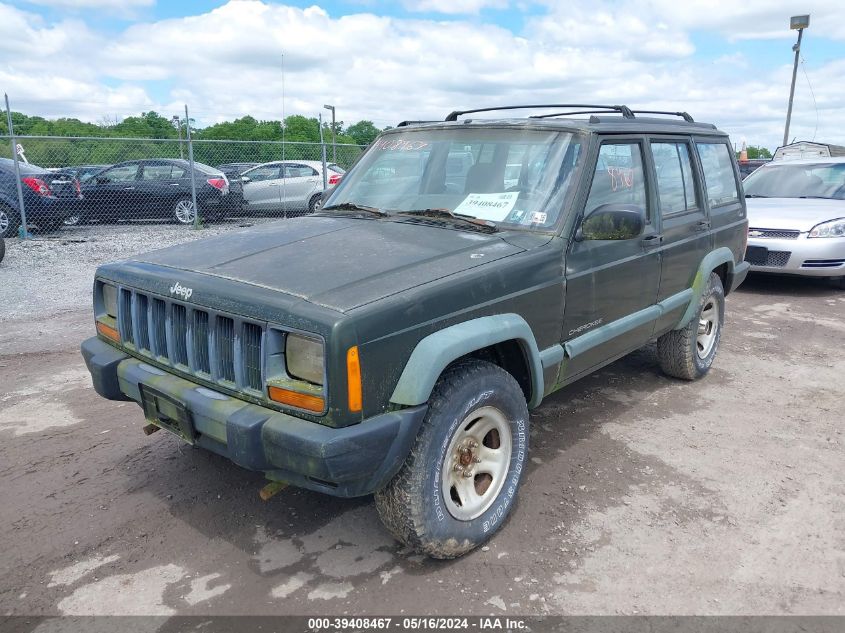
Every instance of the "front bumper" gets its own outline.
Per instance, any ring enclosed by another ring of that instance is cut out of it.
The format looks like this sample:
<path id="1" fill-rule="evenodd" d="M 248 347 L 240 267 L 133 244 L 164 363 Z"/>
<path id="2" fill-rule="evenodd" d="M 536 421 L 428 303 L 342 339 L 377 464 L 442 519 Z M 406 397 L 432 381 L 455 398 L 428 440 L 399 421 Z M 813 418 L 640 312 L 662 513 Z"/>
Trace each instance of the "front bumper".
<path id="1" fill-rule="evenodd" d="M 265 473 L 268 478 L 341 497 L 351 497 L 369 494 L 385 486 L 401 466 L 410 450 L 426 411 L 426 405 L 382 414 L 348 427 L 334 428 L 304 420 L 213 391 L 149 365 L 94 337 L 83 342 L 82 353 L 98 394 L 111 400 L 133 400 L 141 405 L 140 385 L 151 388 L 177 401 L 188 410 L 197 435 L 196 444 L 228 458 L 242 467 Z"/>
<path id="2" fill-rule="evenodd" d="M 749 238 L 745 258 L 751 265 L 751 271 L 771 273 L 821 277 L 832 277 L 845 276 L 845 238 L 808 238 L 806 233 L 802 233 L 795 239 Z M 765 253 L 757 249 L 766 249 Z"/>

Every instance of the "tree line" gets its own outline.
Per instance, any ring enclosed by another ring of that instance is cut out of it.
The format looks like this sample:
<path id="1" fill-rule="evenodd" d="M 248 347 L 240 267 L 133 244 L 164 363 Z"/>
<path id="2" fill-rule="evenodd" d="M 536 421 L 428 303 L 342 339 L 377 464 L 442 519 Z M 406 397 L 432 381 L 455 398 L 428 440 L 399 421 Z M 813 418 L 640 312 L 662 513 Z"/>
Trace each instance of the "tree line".
<path id="1" fill-rule="evenodd" d="M 185 140 L 186 124 L 184 118 L 166 118 L 153 110 L 117 121 L 85 122 L 72 118 L 48 119 L 12 111 L 13 130 L 17 136 L 95 137 L 82 140 L 70 139 L 52 140 L 22 139 L 26 157 L 32 163 L 46 167 L 52 167 L 87 164 L 112 164 L 125 160 L 156 157 L 167 158 L 188 157 L 185 143 L 157 143 L 153 139 Z M 279 146 L 269 144 L 201 143 L 214 140 L 314 143 L 320 143 L 320 123 L 317 118 L 300 115 L 292 115 L 285 118 L 284 130 L 280 120 L 259 120 L 249 116 L 200 128 L 191 120 L 191 138 L 199 142 L 193 145 L 196 161 L 214 165 L 230 162 L 266 162 L 280 159 Z M 367 145 L 382 131 L 370 121 L 363 120 L 346 127 L 342 121 L 335 122 L 335 130 L 337 162 L 347 167 L 361 151 L 357 146 Z M 294 145 L 286 147 L 285 159 L 320 159 L 320 150 L 315 146 Z M 322 132 L 326 144 L 332 141 L 332 124 L 324 122 Z M 5 116 L 0 122 L 0 135 L 9 135 Z M 108 138 L 133 138 L 138 142 L 109 142 Z M 0 154 L 8 155 L 11 148 L 3 148 Z"/>

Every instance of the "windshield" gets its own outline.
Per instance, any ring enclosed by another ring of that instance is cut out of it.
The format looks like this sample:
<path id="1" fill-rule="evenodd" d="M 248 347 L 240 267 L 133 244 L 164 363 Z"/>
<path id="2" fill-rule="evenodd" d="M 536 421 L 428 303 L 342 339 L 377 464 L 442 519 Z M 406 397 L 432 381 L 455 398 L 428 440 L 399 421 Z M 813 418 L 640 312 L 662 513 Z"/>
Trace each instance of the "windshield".
<path id="1" fill-rule="evenodd" d="M 838 199 L 845 199 L 845 164 L 827 163 L 815 163 L 813 164 L 791 164 L 773 165 L 759 168 L 743 181 L 743 186 L 746 196 L 755 197 L 772 197 L 793 198 L 812 197 Z"/>
<path id="2" fill-rule="evenodd" d="M 417 129 L 388 134 L 377 140 L 344 179 L 323 207 L 328 208 L 343 204 L 371 207 L 393 214 L 427 210 L 437 210 L 470 216 L 508 226 L 541 229 L 554 225 L 563 207 L 563 201 L 580 163 L 581 138 L 569 132 L 509 128 L 467 127 L 460 128 Z"/>

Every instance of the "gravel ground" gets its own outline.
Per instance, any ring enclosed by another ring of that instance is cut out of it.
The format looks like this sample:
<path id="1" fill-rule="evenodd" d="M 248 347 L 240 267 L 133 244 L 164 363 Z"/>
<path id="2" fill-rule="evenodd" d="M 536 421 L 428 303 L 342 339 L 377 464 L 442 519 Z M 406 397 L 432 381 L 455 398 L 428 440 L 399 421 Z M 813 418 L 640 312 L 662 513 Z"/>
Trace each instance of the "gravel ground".
<path id="1" fill-rule="evenodd" d="M 216 235 L 260 222 L 273 221 L 264 219 L 245 223 L 211 224 L 200 230 L 175 225 L 139 224 L 99 225 L 65 228 L 54 234 L 38 235 L 33 240 L 6 239 L 6 257 L 0 265 L 0 287 L 3 293 L 3 306 L 0 312 L 0 322 L 35 314 L 54 314 L 70 310 L 77 310 L 91 303 L 91 290 L 95 271 L 98 265 L 130 257 L 136 254 Z"/>
<path id="2" fill-rule="evenodd" d="M 549 397 L 532 415 L 531 458 L 513 514 L 488 545 L 456 561 L 431 561 L 398 547 L 378 522 L 371 498 L 342 500 L 290 487 L 264 503 L 257 497 L 264 479 L 212 454 L 189 448 L 167 432 L 144 436 L 142 411 L 133 403 L 108 402 L 96 396 L 78 350 L 80 340 L 92 334 L 88 292 L 95 264 L 143 249 L 199 237 L 176 227 L 84 229 L 88 242 L 12 244 L 10 260 L 0 265 L 3 317 L 0 344 L 0 614 L 90 614 L 466 614 L 485 615 L 602 614 L 845 615 L 845 461 L 843 457 L 842 392 L 845 295 L 821 281 L 753 277 L 727 300 L 727 324 L 715 367 L 704 380 L 688 384 L 661 375 L 651 345 Z"/>

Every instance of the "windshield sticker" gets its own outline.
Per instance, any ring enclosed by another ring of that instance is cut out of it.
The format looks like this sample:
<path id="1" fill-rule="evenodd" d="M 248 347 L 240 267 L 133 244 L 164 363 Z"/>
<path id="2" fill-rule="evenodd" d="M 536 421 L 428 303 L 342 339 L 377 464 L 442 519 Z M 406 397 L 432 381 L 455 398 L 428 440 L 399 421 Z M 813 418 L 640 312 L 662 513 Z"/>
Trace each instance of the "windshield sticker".
<path id="1" fill-rule="evenodd" d="M 543 212 L 533 212 L 531 218 L 531 224 L 545 224 L 547 221 L 547 213 Z"/>
<path id="2" fill-rule="evenodd" d="M 403 139 L 392 139 L 386 138 L 375 143 L 375 150 L 392 151 L 414 151 L 422 149 L 428 146 L 428 142 Z"/>
<path id="3" fill-rule="evenodd" d="M 499 222 L 503 221 L 513 208 L 520 192 L 504 192 L 502 193 L 471 193 L 454 209 L 454 213 L 459 214 L 471 215 L 476 217 Z"/>

